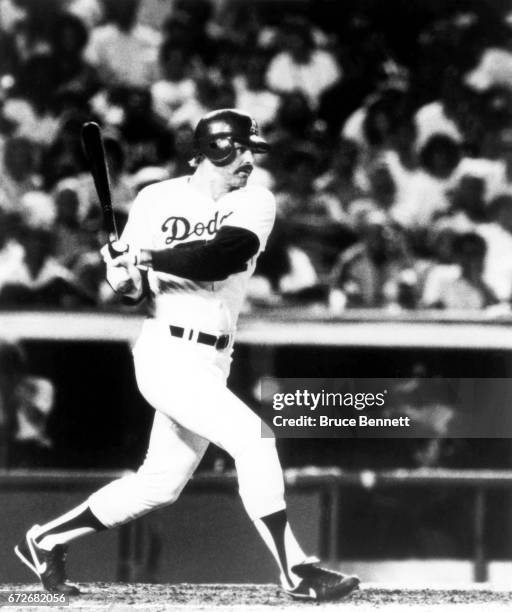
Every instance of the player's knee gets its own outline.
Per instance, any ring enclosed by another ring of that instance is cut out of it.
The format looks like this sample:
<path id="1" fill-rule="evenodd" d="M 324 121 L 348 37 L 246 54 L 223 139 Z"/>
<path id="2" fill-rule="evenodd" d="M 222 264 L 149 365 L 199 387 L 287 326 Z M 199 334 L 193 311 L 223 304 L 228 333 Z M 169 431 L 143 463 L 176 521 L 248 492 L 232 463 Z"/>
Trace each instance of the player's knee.
<path id="1" fill-rule="evenodd" d="M 277 454 L 275 440 L 273 437 L 263 438 L 258 436 L 247 439 L 242 437 L 236 440 L 228 450 L 235 460 L 235 462 L 244 457 L 251 456 L 256 461 L 261 457 L 265 458 L 274 457 L 277 459 Z"/>
<path id="2" fill-rule="evenodd" d="M 136 474 L 138 488 L 144 491 L 147 499 L 150 500 L 154 507 L 162 506 L 171 504 L 178 499 L 186 482 L 180 476 L 179 480 L 175 475 L 168 472 L 151 473 L 146 471 L 141 468 Z"/>

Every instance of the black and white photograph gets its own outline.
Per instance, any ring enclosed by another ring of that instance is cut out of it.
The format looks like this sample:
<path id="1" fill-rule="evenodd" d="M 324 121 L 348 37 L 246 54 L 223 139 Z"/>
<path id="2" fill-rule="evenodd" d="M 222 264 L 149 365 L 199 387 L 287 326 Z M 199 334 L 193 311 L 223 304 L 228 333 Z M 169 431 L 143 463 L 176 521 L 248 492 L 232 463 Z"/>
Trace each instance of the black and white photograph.
<path id="1" fill-rule="evenodd" d="M 0 0 L 0 610 L 289 612 L 324 611 L 498 612 L 512 609 L 512 3 L 508 0 Z"/>

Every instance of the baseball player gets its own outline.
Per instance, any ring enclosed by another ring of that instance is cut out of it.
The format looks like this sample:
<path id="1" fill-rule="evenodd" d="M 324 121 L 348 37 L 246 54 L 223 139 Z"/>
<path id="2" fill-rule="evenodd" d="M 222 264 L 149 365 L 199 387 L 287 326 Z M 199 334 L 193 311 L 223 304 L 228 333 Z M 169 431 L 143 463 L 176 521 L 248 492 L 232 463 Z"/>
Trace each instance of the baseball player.
<path id="1" fill-rule="evenodd" d="M 108 246 L 101 250 L 107 265 L 107 279 L 114 290 L 133 302 L 149 297 L 152 313 L 145 323 L 133 350 L 137 383 L 142 394 L 156 410 L 146 460 L 137 472 L 113 482 L 91 495 L 83 504 L 44 525 L 34 525 L 15 549 L 16 554 L 40 579 L 45 589 L 73 595 L 80 591 L 66 580 L 64 561 L 67 543 L 84 535 L 115 527 L 175 501 L 196 469 L 210 441 L 224 449 L 234 458 L 242 501 L 247 512 L 278 564 L 282 587 L 291 597 L 316 600 L 337 599 L 357 589 L 360 579 L 319 568 L 317 559 L 306 557 L 295 538 L 287 520 L 283 478 L 274 439 L 262 437 L 260 418 L 226 387 L 237 320 L 247 284 L 274 223 L 275 199 L 267 189 L 246 184 L 253 168 L 254 154 L 269 149 L 250 116 L 232 108 L 211 112 L 199 121 L 194 134 L 195 155 L 191 162 L 193 175 L 164 181 L 143 189 L 135 200 L 119 244 L 113 244 L 119 255 L 111 257 Z"/>

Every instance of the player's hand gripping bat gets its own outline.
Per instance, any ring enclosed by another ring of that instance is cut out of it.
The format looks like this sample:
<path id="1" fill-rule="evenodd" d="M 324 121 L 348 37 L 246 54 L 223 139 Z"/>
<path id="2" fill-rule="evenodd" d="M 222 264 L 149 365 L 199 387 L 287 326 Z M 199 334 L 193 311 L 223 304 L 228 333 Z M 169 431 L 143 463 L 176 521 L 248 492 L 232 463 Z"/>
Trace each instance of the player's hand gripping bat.
<path id="1" fill-rule="evenodd" d="M 100 127 L 96 122 L 88 122 L 83 124 L 82 129 L 82 141 L 85 153 L 89 163 L 96 190 L 102 210 L 103 228 L 108 233 L 109 251 L 112 258 L 124 252 L 114 248 L 113 243 L 118 241 L 118 235 L 112 203 L 107 162 Z"/>

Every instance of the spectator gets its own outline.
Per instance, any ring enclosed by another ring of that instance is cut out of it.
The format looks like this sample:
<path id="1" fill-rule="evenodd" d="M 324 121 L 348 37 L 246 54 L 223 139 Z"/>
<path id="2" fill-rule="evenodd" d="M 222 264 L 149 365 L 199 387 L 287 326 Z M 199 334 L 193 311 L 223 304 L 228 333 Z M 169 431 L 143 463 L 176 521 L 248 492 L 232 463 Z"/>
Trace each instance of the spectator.
<path id="1" fill-rule="evenodd" d="M 478 100 L 478 107 L 474 109 L 479 113 L 480 119 L 481 130 L 489 132 L 494 136 L 495 134 L 499 135 L 500 131 L 509 128 L 512 120 L 512 113 L 511 109 L 512 101 L 512 88 L 508 88 L 501 86 L 493 86 L 475 98 Z"/>
<path id="2" fill-rule="evenodd" d="M 20 201 L 19 213 L 21 218 L 20 229 L 27 225 L 31 227 L 43 227 L 53 231 L 56 217 L 56 212 L 55 203 L 52 197 L 41 189 L 25 193 Z"/>
<path id="3" fill-rule="evenodd" d="M 113 101 L 122 107 L 122 119 L 119 123 L 118 130 L 124 144 L 124 149 L 126 156 L 126 169 L 130 174 L 145 166 L 154 166 L 169 163 L 174 151 L 174 145 L 172 133 L 164 121 L 153 112 L 151 94 L 148 90 L 134 88 L 112 92 Z"/>
<path id="4" fill-rule="evenodd" d="M 366 180 L 368 184 L 366 191 L 363 197 L 356 198 L 347 205 L 347 219 L 350 226 L 358 233 L 364 225 L 365 216 L 372 211 L 379 211 L 383 212 L 387 215 L 392 212 L 396 202 L 397 188 L 388 165 L 379 161 L 368 168 Z"/>
<path id="5" fill-rule="evenodd" d="M 0 278 L 5 270 L 11 269 L 16 266 L 21 262 L 23 255 L 23 249 L 17 238 L 18 231 L 20 222 L 20 218 L 19 214 L 4 212 L 0 207 Z"/>
<path id="6" fill-rule="evenodd" d="M 209 22 L 212 12 L 212 3 L 208 0 L 186 0 L 182 2 L 178 0 L 174 4 L 171 16 L 164 22 L 163 29 L 164 39 L 169 41 L 173 44 L 181 47 L 186 50 L 190 54 L 198 54 L 203 62 L 208 65 L 211 63 L 215 55 L 212 43 L 210 39 L 208 27 Z"/>
<path id="7" fill-rule="evenodd" d="M 459 163 L 461 154 L 457 142 L 445 135 L 437 134 L 430 137 L 419 152 L 420 167 L 413 180 L 409 182 L 407 191 L 402 193 L 402 198 L 393 209 L 393 217 L 403 226 L 411 230 L 426 229 L 436 216 L 447 211 L 450 205 L 447 194 L 451 179 Z"/>
<path id="8" fill-rule="evenodd" d="M 376 148 L 382 150 L 391 146 L 394 133 L 408 118 L 410 113 L 408 107 L 410 102 L 407 90 L 404 86 L 392 83 L 384 85 L 378 90 L 367 96 L 361 106 L 352 112 L 343 125 L 341 132 L 342 137 L 356 142 L 363 151 Z"/>
<path id="9" fill-rule="evenodd" d="M 483 277 L 486 248 L 485 240 L 473 231 L 457 235 L 453 242 L 453 248 L 454 260 L 457 266 L 452 275 L 437 279 L 438 286 L 426 286 L 423 301 L 427 308 L 436 308 L 460 310 L 480 310 L 498 303 L 498 299 L 492 290 L 485 282 Z"/>
<path id="10" fill-rule="evenodd" d="M 393 131 L 390 135 L 390 145 L 389 150 L 385 152 L 384 156 L 393 176 L 396 180 L 405 173 L 409 174 L 413 172 L 417 169 L 418 163 L 417 153 L 415 149 L 415 143 L 417 139 L 417 131 L 415 123 L 408 113 L 403 113 L 406 115 L 398 118 Z"/>
<path id="11" fill-rule="evenodd" d="M 444 217 L 434 222 L 427 232 L 426 241 L 429 257 L 420 276 L 419 290 L 421 294 L 421 306 L 424 307 L 435 302 L 438 298 L 438 287 L 442 284 L 458 276 L 459 270 L 458 266 L 455 262 L 453 244 L 455 239 L 460 232 L 449 217 Z"/>
<path id="12" fill-rule="evenodd" d="M 238 76 L 244 74 L 246 70 L 246 50 L 237 44 L 230 41 L 221 39 L 217 41 L 215 46 L 211 53 L 213 59 L 204 69 L 205 74 L 211 78 L 215 82 L 228 82 L 232 84 L 234 79 Z"/>
<path id="13" fill-rule="evenodd" d="M 512 298 L 512 195 L 505 194 L 494 198 L 486 208 L 486 220 L 489 222 L 478 225 L 476 231 L 486 240 L 487 250 L 484 277 L 485 281 L 492 289 L 501 302 L 510 302 Z"/>
<path id="14" fill-rule="evenodd" d="M 57 15 L 60 11 L 60 0 L 46 0 L 44 3 L 27 0 L 17 0 L 16 4 L 22 10 L 22 18 L 16 20 L 12 33 L 19 61 L 22 63 L 29 61 L 33 56 L 48 55 L 51 51 L 51 37 L 54 23 Z"/>
<path id="15" fill-rule="evenodd" d="M 89 30 L 98 25 L 103 17 L 103 10 L 99 0 L 66 0 L 65 7 L 65 11 L 79 18 Z"/>
<path id="16" fill-rule="evenodd" d="M 216 13 L 208 25 L 208 30 L 213 39 L 220 40 L 227 40 L 240 47 L 245 49 L 268 48 L 265 38 L 268 31 L 262 18 L 262 7 L 257 3 L 242 3 L 235 0 L 229 0 L 217 4 Z"/>
<path id="17" fill-rule="evenodd" d="M 56 21 L 52 38 L 52 49 L 51 53 L 56 73 L 55 77 L 59 92 L 73 92 L 87 99 L 91 97 L 99 87 L 98 76 L 92 66 L 84 60 L 83 55 L 89 36 L 87 29 L 81 20 L 73 14 L 61 13 Z"/>
<path id="18" fill-rule="evenodd" d="M 481 160 L 488 163 L 483 165 L 486 171 L 483 176 L 486 180 L 486 197 L 488 201 L 499 195 L 512 193 L 512 129 L 508 128 L 501 129 L 496 137 L 495 146 L 489 154 L 492 160 Z M 474 166 L 470 169 L 474 172 Z"/>
<path id="19" fill-rule="evenodd" d="M 109 305 L 118 308 L 122 308 L 122 302 L 119 296 L 112 291 L 105 278 L 105 266 L 99 251 L 100 244 L 95 250 L 84 250 L 75 261 L 72 270 L 79 285 L 94 301 L 97 305 Z M 133 305 L 129 308 L 133 309 Z"/>
<path id="20" fill-rule="evenodd" d="M 388 165 L 384 163 L 376 163 L 368 170 L 369 190 L 369 195 L 375 203 L 377 208 L 387 213 L 391 210 L 396 203 L 397 189 L 396 185 Z"/>
<path id="21" fill-rule="evenodd" d="M 267 84 L 273 90 L 280 93 L 299 91 L 305 95 L 313 108 L 317 108 L 321 94 L 342 77 L 341 70 L 331 53 L 316 48 L 314 43 L 310 26 L 305 21 L 298 20 L 291 20 L 285 25 L 284 32 L 283 50 L 274 57 L 269 66 L 267 73 Z"/>
<path id="22" fill-rule="evenodd" d="M 19 24 L 27 18 L 27 12 L 22 3 L 20 3 L 15 0 L 0 0 L 0 31 L 4 34 L 14 32 Z"/>
<path id="23" fill-rule="evenodd" d="M 484 180 L 478 177 L 470 175 L 464 175 L 459 178 L 457 183 L 450 193 L 451 206 L 451 210 L 454 215 L 460 217 L 459 223 L 464 223 L 468 226 L 476 226 L 487 221 L 487 213 L 485 199 L 485 184 Z"/>
<path id="24" fill-rule="evenodd" d="M 327 90 L 322 96 L 319 112 L 335 132 L 339 131 L 348 118 L 360 105 L 363 100 L 380 91 L 393 88 L 406 89 L 408 84 L 407 69 L 396 61 L 384 34 L 379 31 L 377 24 L 370 23 L 366 17 L 361 14 L 354 14 L 336 40 L 339 50 L 340 61 L 343 68 L 343 79 Z M 347 138 L 352 136 L 346 133 Z"/>
<path id="25" fill-rule="evenodd" d="M 55 466 L 56 458 L 53 449 L 53 442 L 47 432 L 48 422 L 53 409 L 55 392 L 52 383 L 48 379 L 30 376 L 26 376 L 20 382 L 16 388 L 14 396 L 15 414 L 14 435 L 9 450 L 9 468 L 42 468 Z"/>
<path id="26" fill-rule="evenodd" d="M 287 225 L 289 240 L 307 254 L 319 278 L 325 277 L 329 272 L 340 249 L 348 245 L 353 239 L 352 231 L 336 218 L 337 211 L 327 194 L 316 194 L 314 188 L 314 182 L 318 174 L 318 166 L 319 158 L 314 149 L 303 146 L 297 146 L 284 158 L 283 171 L 276 192 L 277 214 Z"/>
<path id="27" fill-rule="evenodd" d="M 460 114 L 463 101 L 463 95 L 460 84 L 449 73 L 444 79 L 441 97 L 420 107 L 415 114 L 415 120 L 417 131 L 417 135 L 415 144 L 417 150 L 420 150 L 431 136 L 435 134 L 442 134 L 449 137 L 459 144 L 463 141 L 463 135 L 461 131 L 459 122 L 462 118 Z"/>
<path id="28" fill-rule="evenodd" d="M 483 91 L 495 85 L 505 86 L 512 89 L 512 53 L 508 50 L 504 48 L 489 47 L 483 51 L 478 64 L 475 68 L 466 74 L 465 79 L 467 84 L 476 90 Z"/>
<path id="29" fill-rule="evenodd" d="M 4 103 L 2 111 L 3 117 L 14 124 L 14 135 L 23 136 L 42 146 L 49 145 L 53 140 L 59 127 L 59 123 L 55 110 L 55 94 L 57 86 L 56 70 L 52 59 L 49 53 L 32 56 L 21 65 L 15 86 Z"/>
<path id="30" fill-rule="evenodd" d="M 363 197 L 362 178 L 356 171 L 358 164 L 360 153 L 359 147 L 353 141 L 341 139 L 333 152 L 327 172 L 318 178 L 315 185 L 321 195 L 332 196 L 331 215 L 333 219 L 342 222 L 349 222 L 348 211 L 352 202 Z"/>
<path id="31" fill-rule="evenodd" d="M 489 218 L 496 222 L 502 229 L 512 236 L 512 194 L 502 194 L 493 199 L 488 206 L 488 212 Z"/>
<path id="32" fill-rule="evenodd" d="M 192 131 L 201 117 L 206 113 L 212 110 L 223 108 L 232 108 L 235 104 L 235 93 L 231 84 L 224 81 L 218 82 L 208 76 L 204 76 L 196 81 L 196 97 L 190 99 L 182 105 L 180 109 L 171 116 L 170 123 L 174 130 L 188 126 Z"/>
<path id="33" fill-rule="evenodd" d="M 276 183 L 279 183 L 279 176 L 283 171 L 283 165 L 290 153 L 297 149 L 308 149 L 315 150 L 318 157 L 317 168 L 325 170 L 331 156 L 333 144 L 325 130 L 325 125 L 316 120 L 316 116 L 309 104 L 305 95 L 299 92 L 282 94 L 274 128 L 268 135 L 272 144 L 272 148 L 268 157 L 269 165 L 276 177 Z"/>
<path id="34" fill-rule="evenodd" d="M 279 96 L 269 90 L 266 84 L 265 77 L 268 65 L 268 59 L 266 54 L 260 51 L 250 52 L 246 62 L 244 74 L 234 78 L 234 85 L 236 93 L 236 107 L 251 113 L 258 123 L 260 127 L 264 130 L 275 123 L 280 100 Z"/>
<path id="35" fill-rule="evenodd" d="M 312 139 L 315 129 L 315 115 L 306 97 L 303 93 L 297 91 L 289 94 L 283 94 L 280 98 L 280 103 L 277 110 L 276 125 L 275 131 L 272 135 L 272 141 L 279 143 L 285 143 L 289 144 L 292 141 L 306 141 Z"/>
<path id="36" fill-rule="evenodd" d="M 4 307 L 21 306 L 40 307 L 93 305 L 93 300 L 78 285 L 72 273 L 57 262 L 53 255 L 55 247 L 55 237 L 52 229 L 45 225 L 40 226 L 27 224 L 22 229 L 20 240 L 23 250 L 21 260 L 11 262 L 11 266 L 2 270 L 0 274 L 0 305 Z"/>
<path id="37" fill-rule="evenodd" d="M 285 220 L 278 219 L 267 244 L 266 250 L 259 258 L 255 274 L 251 279 L 248 294 L 248 302 L 251 307 L 276 306 L 287 304 L 301 304 L 325 302 L 325 291 L 308 255 L 297 243 L 289 229 Z"/>
<path id="38" fill-rule="evenodd" d="M 451 195 L 451 214 L 446 220 L 456 229 L 460 232 L 475 232 L 485 240 L 486 248 L 484 271 L 484 279 L 487 284 L 501 301 L 508 301 L 512 295 L 512 243 L 511 236 L 504 227 L 500 224 L 500 220 L 506 220 L 507 215 L 506 208 L 509 199 L 498 200 L 492 208 L 486 205 L 485 198 L 485 182 L 482 178 L 469 175 L 465 175 L 460 178 Z M 495 216 L 494 220 L 490 215 L 491 210 Z"/>
<path id="39" fill-rule="evenodd" d="M 71 112 L 61 117 L 60 127 L 51 145 L 43 150 L 41 158 L 41 170 L 44 180 L 44 187 L 48 190 L 52 190 L 58 182 L 64 179 L 75 177 L 88 170 L 81 140 L 81 129 L 84 122 L 90 119 L 90 116 L 79 112 Z"/>
<path id="40" fill-rule="evenodd" d="M 0 207 L 9 212 L 16 212 L 20 210 L 20 203 L 23 195 L 40 187 L 41 183 L 41 178 L 37 172 L 36 149 L 34 143 L 27 138 L 19 136 L 8 138 L 4 145 L 2 171 L 2 180 L 0 184 Z"/>
<path id="41" fill-rule="evenodd" d="M 196 97 L 196 87 L 193 75 L 193 58 L 184 48 L 177 46 L 171 41 L 166 41 L 160 51 L 160 65 L 163 78 L 152 85 L 151 91 L 154 112 L 166 123 L 171 123 L 173 113 L 178 112 L 181 107 Z"/>
<path id="42" fill-rule="evenodd" d="M 76 188 L 76 179 L 70 179 L 60 183 L 55 191 L 56 217 L 54 233 L 56 238 L 55 255 L 57 261 L 68 269 L 72 269 L 83 254 L 101 248 L 95 232 L 90 231 L 90 225 L 82 222 L 80 211 L 79 189 Z"/>
<path id="43" fill-rule="evenodd" d="M 194 130 L 189 122 L 185 122 L 174 128 L 175 150 L 175 154 L 174 158 L 167 168 L 170 178 L 186 175 L 190 173 L 190 161 L 194 156 L 193 137 Z"/>
<path id="44" fill-rule="evenodd" d="M 507 182 L 505 166 L 506 161 L 483 157 L 463 157 L 452 178 L 452 184 L 457 185 L 462 177 L 467 176 L 471 176 L 484 181 L 484 199 L 487 206 L 494 197 L 507 192 Z"/>
<path id="45" fill-rule="evenodd" d="M 363 140 L 365 144 L 365 148 L 368 152 L 370 161 L 379 153 L 391 148 L 393 141 L 392 139 L 395 132 L 406 115 L 406 110 L 405 105 L 407 101 L 407 95 L 402 91 L 398 89 L 389 89 L 384 92 L 374 101 L 369 104 L 361 125 Z"/>
<path id="46" fill-rule="evenodd" d="M 416 300 L 416 274 L 405 236 L 392 224 L 387 216 L 381 211 L 373 211 L 367 214 L 362 230 L 361 240 L 351 247 L 341 253 L 331 275 L 331 288 L 330 301 L 331 309 L 335 312 L 348 308 L 367 307 L 414 307 Z"/>
<path id="47" fill-rule="evenodd" d="M 97 69 L 99 77 L 103 85 L 107 87 L 137 87 L 144 88 L 149 87 L 156 81 L 158 74 L 158 50 L 160 42 L 160 37 L 159 33 L 137 22 L 137 13 L 139 6 L 139 0 L 105 0 L 105 6 L 107 23 L 92 30 L 90 40 L 85 52 L 85 59 Z"/>
<path id="48" fill-rule="evenodd" d="M 395 202 L 397 204 L 404 202 L 409 197 L 418 173 L 418 157 L 414 147 L 416 138 L 416 128 L 414 122 L 408 117 L 399 122 L 394 131 L 390 136 L 390 148 L 378 155 L 374 164 L 383 165 L 387 168 L 394 183 L 396 189 Z M 366 180 L 366 184 L 368 184 L 369 179 L 367 175 Z"/>
<path id="49" fill-rule="evenodd" d="M 25 376 L 27 366 L 25 357 L 20 347 L 17 343 L 0 338 L 0 468 L 8 468 L 9 450 L 15 425 L 15 418 L 16 404 L 15 399 L 16 395 L 16 391 Z"/>

